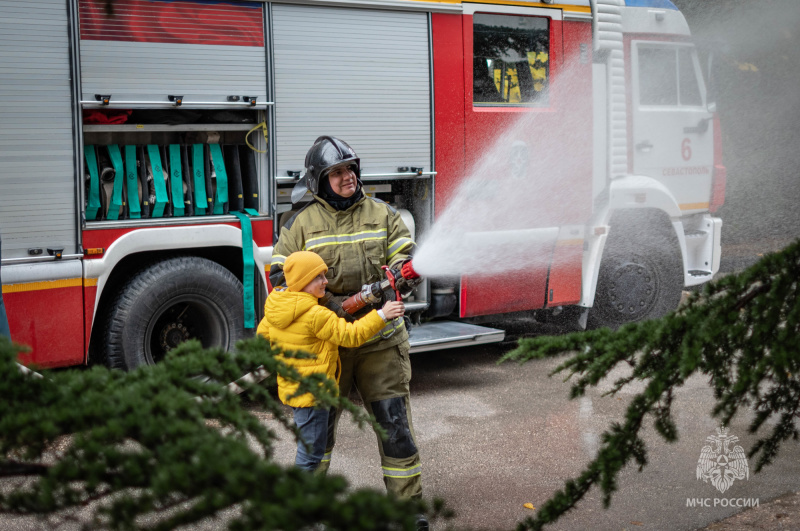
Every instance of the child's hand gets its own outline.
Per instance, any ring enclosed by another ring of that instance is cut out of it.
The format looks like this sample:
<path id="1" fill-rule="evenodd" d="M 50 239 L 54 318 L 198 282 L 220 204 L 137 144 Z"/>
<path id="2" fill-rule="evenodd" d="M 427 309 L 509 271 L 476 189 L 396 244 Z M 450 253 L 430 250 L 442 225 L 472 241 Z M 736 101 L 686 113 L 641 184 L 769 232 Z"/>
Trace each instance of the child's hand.
<path id="1" fill-rule="evenodd" d="M 402 301 L 390 301 L 385 303 L 382 309 L 383 313 L 388 321 L 389 320 L 403 316 L 404 312 L 404 305 Z"/>

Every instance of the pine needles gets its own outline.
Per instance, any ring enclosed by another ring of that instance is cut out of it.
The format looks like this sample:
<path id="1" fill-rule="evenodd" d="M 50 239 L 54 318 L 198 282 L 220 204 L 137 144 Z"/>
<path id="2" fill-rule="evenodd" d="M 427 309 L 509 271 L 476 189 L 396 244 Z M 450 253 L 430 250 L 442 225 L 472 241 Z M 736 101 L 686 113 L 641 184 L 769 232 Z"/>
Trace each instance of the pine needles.
<path id="1" fill-rule="evenodd" d="M 589 387 L 594 387 L 620 364 L 630 365 L 630 374 L 615 381 L 609 394 L 614 394 L 634 381 L 644 385 L 644 390 L 633 397 L 627 408 L 624 421 L 612 424 L 601 436 L 601 446 L 597 455 L 577 479 L 571 480 L 544 505 L 535 517 L 520 523 L 518 529 L 540 529 L 572 508 L 593 486 L 600 486 L 606 507 L 610 502 L 619 472 L 632 460 L 642 469 L 647 463 L 647 451 L 640 431 L 649 416 L 657 431 L 666 442 L 676 441 L 678 434 L 672 411 L 673 393 L 693 374 L 706 374 L 714 391 L 715 403 L 712 413 L 726 426 L 741 409 L 756 411 L 748 430 L 756 434 L 769 418 L 776 418 L 776 424 L 754 444 L 747 454 L 756 458 L 755 470 L 759 471 L 774 460 L 782 443 L 790 439 L 798 439 L 797 417 L 800 411 L 800 351 L 797 346 L 800 329 L 800 242 L 795 242 L 780 252 L 768 255 L 744 272 L 724 277 L 706 286 L 702 292 L 693 294 L 681 308 L 662 319 L 626 325 L 615 331 L 604 329 L 570 334 L 559 337 L 522 338 L 517 348 L 501 359 L 523 361 L 574 353 L 552 373 L 568 372 L 572 381 L 571 398 L 582 396 Z"/>

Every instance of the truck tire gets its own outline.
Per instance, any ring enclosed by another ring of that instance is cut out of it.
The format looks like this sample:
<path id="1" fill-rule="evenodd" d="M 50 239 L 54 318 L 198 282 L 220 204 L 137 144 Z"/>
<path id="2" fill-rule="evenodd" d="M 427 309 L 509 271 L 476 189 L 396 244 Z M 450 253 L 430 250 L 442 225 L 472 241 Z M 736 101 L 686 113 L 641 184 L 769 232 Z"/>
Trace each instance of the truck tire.
<path id="1" fill-rule="evenodd" d="M 614 232 L 612 227 L 601 264 L 594 304 L 589 313 L 587 325 L 591 328 L 609 327 L 614 330 L 626 323 L 643 321 L 661 317 L 676 309 L 681 299 L 683 284 L 683 267 L 677 240 L 673 235 L 649 232 L 645 235 L 634 236 L 629 232 L 622 231 Z"/>
<path id="2" fill-rule="evenodd" d="M 143 365 L 152 365 L 162 360 L 168 351 L 182 342 L 192 338 L 199 340 L 204 348 L 218 347 L 231 351 L 237 341 L 244 337 L 243 287 L 240 281 L 229 271 L 215 262 L 200 257 L 175 257 L 151 265 L 138 272 L 123 286 L 112 305 L 106 328 L 106 362 L 109 367 L 130 370 Z"/>

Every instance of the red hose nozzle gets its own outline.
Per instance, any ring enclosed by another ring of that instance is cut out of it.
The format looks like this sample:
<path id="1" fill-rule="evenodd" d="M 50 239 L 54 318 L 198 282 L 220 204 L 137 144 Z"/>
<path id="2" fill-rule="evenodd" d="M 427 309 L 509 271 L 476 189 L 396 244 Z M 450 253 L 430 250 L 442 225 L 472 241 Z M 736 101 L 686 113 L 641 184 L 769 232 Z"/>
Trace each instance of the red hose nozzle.
<path id="1" fill-rule="evenodd" d="M 421 277 L 414 269 L 412 265 L 412 261 L 410 260 L 402 264 L 401 270 L 401 274 L 403 278 L 408 279 L 413 279 Z"/>

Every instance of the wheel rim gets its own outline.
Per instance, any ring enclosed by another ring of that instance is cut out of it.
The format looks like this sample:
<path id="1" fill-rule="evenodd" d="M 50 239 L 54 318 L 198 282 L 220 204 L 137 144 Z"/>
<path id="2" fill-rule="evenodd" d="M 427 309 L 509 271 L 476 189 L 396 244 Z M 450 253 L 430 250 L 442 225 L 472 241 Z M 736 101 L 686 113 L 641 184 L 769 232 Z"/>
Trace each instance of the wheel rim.
<path id="1" fill-rule="evenodd" d="M 148 325 L 144 340 L 145 354 L 148 364 L 160 363 L 169 351 L 188 339 L 198 339 L 204 349 L 215 347 L 227 348 L 230 335 L 225 315 L 219 306 L 207 298 L 196 295 L 185 295 L 171 299 L 160 307 L 154 313 Z"/>
<path id="2" fill-rule="evenodd" d="M 608 302 L 608 307 L 613 314 L 624 321 L 636 321 L 647 315 L 653 308 L 658 300 L 659 280 L 657 268 L 650 260 L 638 255 L 633 255 L 624 260 L 619 260 L 615 262 L 608 276 L 609 281 L 605 289 Z"/>

